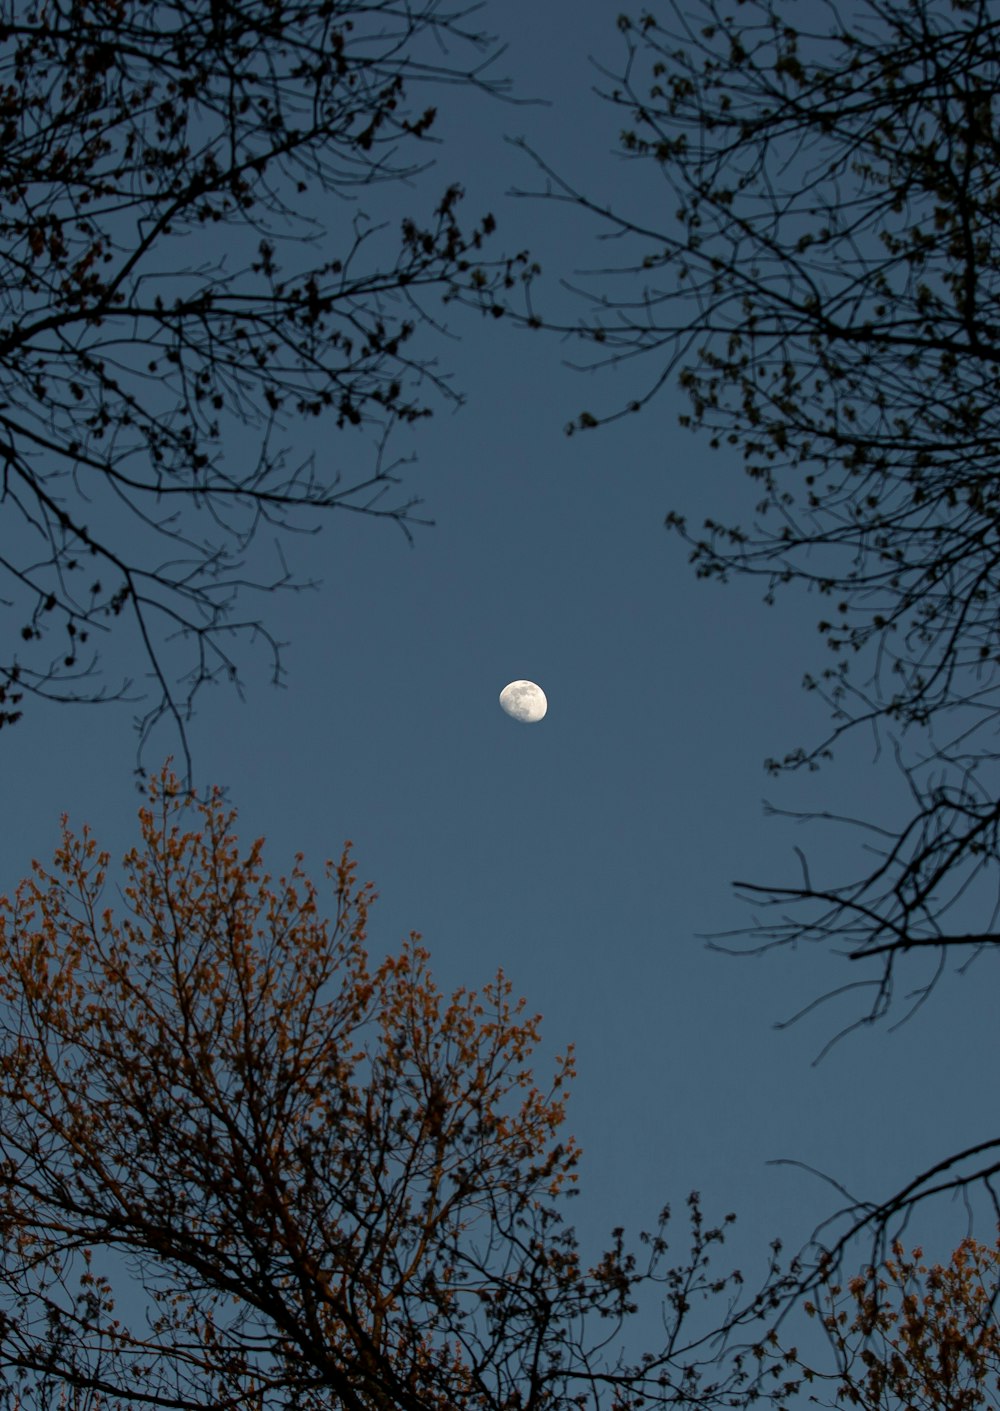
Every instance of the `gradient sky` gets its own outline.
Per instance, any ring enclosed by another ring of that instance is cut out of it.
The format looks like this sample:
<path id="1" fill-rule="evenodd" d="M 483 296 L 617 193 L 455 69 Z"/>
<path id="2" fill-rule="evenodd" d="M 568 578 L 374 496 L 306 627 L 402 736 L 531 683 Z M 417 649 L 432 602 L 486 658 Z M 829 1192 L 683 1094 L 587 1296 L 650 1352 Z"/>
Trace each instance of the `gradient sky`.
<path id="1" fill-rule="evenodd" d="M 830 1173 L 860 1195 L 878 1198 L 938 1155 L 992 1133 L 995 1009 L 985 958 L 978 979 L 946 977 L 935 1000 L 894 1036 L 882 1028 L 856 1033 L 812 1067 L 822 1044 L 858 1011 L 856 1000 L 818 1012 L 787 1032 L 773 1026 L 830 986 L 853 976 L 815 952 L 740 961 L 709 952 L 697 935 L 742 925 L 749 912 L 730 892 L 732 878 L 791 882 L 800 843 L 833 881 L 849 866 L 857 841 L 763 816 L 762 803 L 884 816 L 903 796 L 891 766 L 872 764 L 871 741 L 855 740 L 820 774 L 772 781 L 762 760 L 820 734 L 824 709 L 798 688 L 804 670 L 823 664 L 815 602 L 794 595 L 767 609 L 753 581 L 698 583 L 662 521 L 667 510 L 738 513 L 752 499 L 734 452 L 717 452 L 675 424 L 680 402 L 669 390 L 645 413 L 597 433 L 566 438 L 563 425 L 584 406 L 608 409 L 653 371 L 621 368 L 588 378 L 566 367 L 567 345 L 458 310 L 448 317 L 455 340 L 430 339 L 467 401 L 398 439 L 397 452 L 419 457 L 405 476 L 435 522 L 409 546 L 395 528 L 342 514 L 286 550 L 298 574 L 323 580 L 317 591 L 261 601 L 270 627 L 286 641 L 287 689 L 270 688 L 263 658 L 248 663 L 246 703 L 222 688 L 204 699 L 190 732 L 199 782 L 228 786 L 246 837 L 264 834 L 275 872 L 301 849 L 317 875 L 348 837 L 382 897 L 372 916 L 372 951 L 391 949 L 412 929 L 422 932 L 442 986 L 479 986 L 501 966 L 543 1019 L 547 1053 L 576 1044 L 580 1072 L 569 1120 L 585 1151 L 577 1219 L 587 1240 L 621 1222 L 633 1232 L 698 1187 L 711 1214 L 737 1212 L 739 1262 L 759 1266 L 772 1236 L 796 1246 L 837 1201 L 818 1179 L 767 1162 L 790 1156 Z M 527 161 L 502 139 L 523 133 L 557 167 L 604 199 L 657 208 L 648 173 L 616 158 L 617 115 L 595 97 L 592 56 L 613 67 L 622 55 L 612 7 L 597 0 L 496 0 L 481 17 L 509 45 L 500 65 L 520 93 L 551 105 L 514 107 L 456 89 L 440 94 L 442 143 L 427 191 L 462 180 L 470 210 L 493 209 L 505 248 L 532 247 L 543 263 L 542 305 L 567 310 L 557 279 L 610 258 L 571 209 L 504 195 L 535 180 Z M 50 857 L 62 810 L 118 853 L 132 840 L 137 800 L 131 707 L 35 708 L 0 740 L 5 822 L 0 888 L 11 888 L 35 856 Z M 520 727 L 498 709 L 498 691 L 518 676 L 540 682 L 550 703 L 543 723 Z M 912 1232 L 940 1256 L 964 1228 L 955 1210 Z M 370 451 L 356 436 L 322 443 L 346 467 Z"/>

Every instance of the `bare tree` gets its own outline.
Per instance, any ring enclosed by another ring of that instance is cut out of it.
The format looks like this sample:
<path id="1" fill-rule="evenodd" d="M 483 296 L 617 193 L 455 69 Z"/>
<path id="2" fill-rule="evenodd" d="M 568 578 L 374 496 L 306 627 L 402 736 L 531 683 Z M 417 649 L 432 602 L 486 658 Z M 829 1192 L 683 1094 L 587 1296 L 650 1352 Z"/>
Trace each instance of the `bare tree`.
<path id="1" fill-rule="evenodd" d="M 818 768 L 846 734 L 864 727 L 891 738 L 913 799 L 909 818 L 855 819 L 870 846 L 859 876 L 840 884 L 815 876 L 803 856 L 801 878 L 791 886 L 744 886 L 763 909 L 742 948 L 819 944 L 847 954 L 867 1024 L 892 1013 L 898 988 L 923 1002 L 950 956 L 969 961 L 1000 944 L 1000 755 L 996 743 L 1000 711 L 1000 208 L 1000 19 L 988 0 L 859 0 L 850 7 L 821 0 L 665 0 L 637 19 L 619 19 L 627 53 L 622 73 L 606 74 L 606 98 L 621 115 L 623 156 L 645 180 L 637 215 L 629 216 L 625 182 L 610 211 L 548 169 L 541 196 L 593 214 L 620 259 L 576 283 L 591 310 L 573 333 L 594 351 L 589 366 L 627 362 L 646 379 L 627 406 L 582 414 L 569 429 L 587 429 L 644 407 L 673 381 L 688 395 L 683 424 L 704 431 L 722 455 L 738 454 L 759 495 L 750 524 L 710 519 L 698 530 L 672 512 L 666 522 L 688 545 L 699 577 L 760 577 L 768 600 L 793 583 L 816 593 L 825 603 L 819 626 L 831 654 L 804 682 L 833 712 L 830 734 L 767 762 L 772 771 Z M 880 1228 L 932 1193 L 994 1182 L 1000 1170 L 1000 1137 L 988 1137 L 970 1151 L 948 1156 L 885 1202 L 852 1206 L 855 1220 Z"/>
<path id="2" fill-rule="evenodd" d="M 417 335 L 439 316 L 425 301 L 464 286 L 489 307 L 493 289 L 510 283 L 524 258 L 483 263 L 479 251 L 494 218 L 459 226 L 460 186 L 451 183 L 423 214 L 408 184 L 425 165 L 435 117 L 433 91 L 461 85 L 497 94 L 503 86 L 489 76 L 493 50 L 460 4 L 397 5 L 390 0 L 229 0 L 193 5 L 182 0 L 7 0 L 0 8 L 0 440 L 0 592 L 9 638 L 0 660 L 0 726 L 16 722 L 30 694 L 68 702 L 135 696 L 130 680 L 110 678 L 97 649 L 111 630 L 127 641 L 141 707 L 139 748 L 164 717 L 181 737 L 195 697 L 206 680 L 239 681 L 240 641 L 262 638 L 280 675 L 279 647 L 255 612 L 239 616 L 247 591 L 294 585 L 278 547 L 268 568 L 254 546 L 262 531 L 315 528 L 319 512 L 332 509 L 388 518 L 408 532 L 416 501 L 400 492 L 385 440 L 392 427 L 428 415 L 435 398 L 458 396 Z M 316 419 L 368 433 L 311 456 L 290 457 L 285 442 L 293 426 Z M 378 188 L 394 188 L 391 216 L 365 216 L 360 197 L 386 211 Z"/>
<path id="3" fill-rule="evenodd" d="M 712 1229 L 689 1200 L 691 1245 L 675 1266 L 667 1262 L 667 1212 L 634 1252 L 619 1227 L 596 1262 L 586 1262 L 564 1214 L 580 1155 L 562 1130 L 573 1056 L 558 1060 L 551 1083 L 537 1087 L 529 1065 L 539 1030 L 502 975 L 479 992 L 439 993 L 417 937 L 375 966 L 364 949 L 371 889 L 358 885 L 348 854 L 330 868 L 330 911 L 297 862 L 287 877 L 269 878 L 260 840 L 244 849 L 219 794 L 199 803 L 165 772 L 152 781 L 139 844 L 124 859 L 118 913 L 107 901 L 113 871 L 91 835 L 65 832 L 51 872 L 39 868 L 0 909 L 0 1386 L 6 1405 L 124 1408 L 389 1411 L 533 1411 L 738 1404 L 747 1394 L 754 1362 L 725 1350 L 773 1306 L 776 1284 L 752 1299 L 710 1266 L 730 1219 Z M 629 1349 L 632 1318 L 641 1305 L 654 1314 L 661 1342 L 648 1356 Z"/>

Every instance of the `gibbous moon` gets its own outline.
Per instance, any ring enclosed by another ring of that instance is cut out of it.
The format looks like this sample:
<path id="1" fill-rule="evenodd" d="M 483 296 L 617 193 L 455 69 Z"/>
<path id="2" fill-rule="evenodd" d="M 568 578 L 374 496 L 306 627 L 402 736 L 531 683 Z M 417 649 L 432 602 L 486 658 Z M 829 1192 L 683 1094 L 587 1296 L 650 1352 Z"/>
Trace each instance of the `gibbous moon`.
<path id="1" fill-rule="evenodd" d="M 539 721 L 545 716 L 547 709 L 547 699 L 541 688 L 535 683 L 525 680 L 518 680 L 510 683 L 500 692 L 499 703 L 507 715 L 522 723 L 533 723 Z"/>

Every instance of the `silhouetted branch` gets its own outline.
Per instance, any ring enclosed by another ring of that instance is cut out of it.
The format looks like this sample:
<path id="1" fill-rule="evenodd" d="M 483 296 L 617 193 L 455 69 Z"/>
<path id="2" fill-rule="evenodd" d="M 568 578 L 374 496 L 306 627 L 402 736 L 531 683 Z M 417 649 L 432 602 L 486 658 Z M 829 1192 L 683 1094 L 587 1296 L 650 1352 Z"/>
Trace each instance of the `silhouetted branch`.
<path id="1" fill-rule="evenodd" d="M 96 634 L 121 636 L 152 682 L 152 703 L 139 718 L 139 758 L 157 721 L 168 719 L 187 753 L 185 724 L 206 681 L 239 681 L 238 638 L 264 640 L 280 676 L 279 646 L 257 619 L 239 622 L 233 611 L 248 592 L 301 587 L 287 570 L 267 570 L 258 531 L 311 530 L 332 509 L 387 520 L 410 536 L 420 500 L 404 493 L 384 451 L 391 430 L 429 415 L 435 398 L 460 399 L 447 374 L 418 349 L 421 326 L 441 326 L 422 299 L 466 293 L 483 306 L 529 271 L 524 256 L 483 260 L 494 217 L 459 226 L 460 187 L 451 185 L 423 215 L 398 205 L 389 220 L 362 215 L 356 198 L 405 186 L 426 167 L 436 110 L 415 105 L 420 86 L 462 85 L 501 97 L 507 86 L 489 75 L 497 47 L 468 23 L 472 8 L 433 5 L 409 12 L 382 0 L 314 0 L 283 10 L 263 0 L 197 6 L 102 0 L 83 5 L 56 2 L 38 11 L 11 3 L 0 14 L 0 197 L 0 500 L 4 509 L 0 551 L 6 613 L 21 639 L 0 670 L 0 725 L 15 723 L 29 694 L 65 701 L 120 699 L 133 689 L 104 684 L 115 659 L 95 650 Z M 278 442 L 314 420 L 345 431 L 345 439 L 289 468 Z M 343 474 L 337 459 L 359 460 L 352 428 L 372 469 Z M 433 43 L 471 57 L 465 66 L 428 57 Z M 190 250 L 225 252 L 192 266 Z"/>

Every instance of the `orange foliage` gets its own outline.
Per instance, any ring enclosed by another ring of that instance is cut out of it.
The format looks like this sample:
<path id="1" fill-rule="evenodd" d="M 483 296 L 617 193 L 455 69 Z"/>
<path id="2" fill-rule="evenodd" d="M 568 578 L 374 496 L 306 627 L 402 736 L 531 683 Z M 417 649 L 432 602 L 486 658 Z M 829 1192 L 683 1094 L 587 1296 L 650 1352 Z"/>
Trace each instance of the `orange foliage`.
<path id="1" fill-rule="evenodd" d="M 364 950 L 371 888 L 358 885 L 349 855 L 329 867 L 330 917 L 298 859 L 287 878 L 267 875 L 261 841 L 242 849 L 220 794 L 200 803 L 164 770 L 140 815 L 142 842 L 126 856 L 118 888 L 93 836 L 66 829 L 52 869 L 39 868 L 0 909 L 0 1409 L 107 1411 L 134 1405 L 189 1411 L 568 1411 L 641 1411 L 720 1399 L 743 1383 L 739 1361 L 704 1382 L 710 1324 L 686 1331 L 694 1306 L 719 1299 L 732 1327 L 774 1304 L 773 1288 L 742 1304 L 739 1274 L 721 1279 L 709 1264 L 729 1225 L 705 1226 L 696 1195 L 689 1200 L 690 1248 L 679 1266 L 666 1265 L 668 1209 L 633 1252 L 617 1227 L 606 1250 L 588 1266 L 560 1212 L 574 1180 L 578 1149 L 561 1135 L 572 1056 L 558 1060 L 550 1086 L 536 1086 L 529 1065 L 539 1029 L 502 975 L 478 992 L 439 993 L 417 937 L 376 966 Z M 627 1355 L 619 1334 L 650 1291 L 663 1340 L 657 1352 Z"/>
<path id="2" fill-rule="evenodd" d="M 778 1356 L 787 1377 L 779 1399 L 800 1392 L 803 1383 L 832 1382 L 837 1402 L 875 1411 L 967 1411 L 996 1406 L 1000 1383 L 1000 1328 L 996 1306 L 1000 1290 L 1000 1240 L 992 1248 L 969 1237 L 959 1245 L 946 1265 L 925 1265 L 919 1247 L 908 1258 L 899 1242 L 884 1265 L 852 1279 L 846 1288 L 828 1279 L 819 1305 L 807 1302 L 805 1311 L 820 1320 L 835 1354 L 836 1370 L 825 1374 L 805 1365 L 795 1350 Z"/>
<path id="3" fill-rule="evenodd" d="M 3 1362 L 41 1375 L 48 1349 L 63 1378 L 109 1392 L 142 1378 L 171 1404 L 254 1405 L 279 1387 L 311 1406 L 310 1395 L 334 1390 L 345 1405 L 447 1407 L 477 1399 L 478 1360 L 463 1351 L 461 1335 L 480 1302 L 511 1314 L 523 1278 L 542 1276 L 547 1259 L 491 1258 L 491 1244 L 529 1239 L 544 1207 L 572 1177 L 576 1147 L 558 1140 L 572 1060 L 562 1059 L 547 1093 L 535 1086 L 527 1063 L 539 1031 L 501 974 L 481 991 L 440 995 L 417 937 L 373 969 L 363 946 L 372 890 L 358 885 L 348 853 L 329 872 L 335 901 L 328 921 L 298 858 L 289 876 L 273 881 L 263 868 L 261 841 L 242 852 L 220 795 L 200 804 L 164 772 L 141 814 L 142 845 L 126 855 L 120 906 L 107 884 L 109 861 L 90 834 L 65 832 L 51 872 L 40 867 L 0 909 L 1 1102 L 7 1302 L 18 1311 Z M 92 1270 L 98 1246 L 126 1253 L 150 1303 L 150 1330 L 129 1330 L 113 1316 L 112 1284 Z M 52 1318 L 71 1338 L 38 1339 L 38 1318 Z"/>

